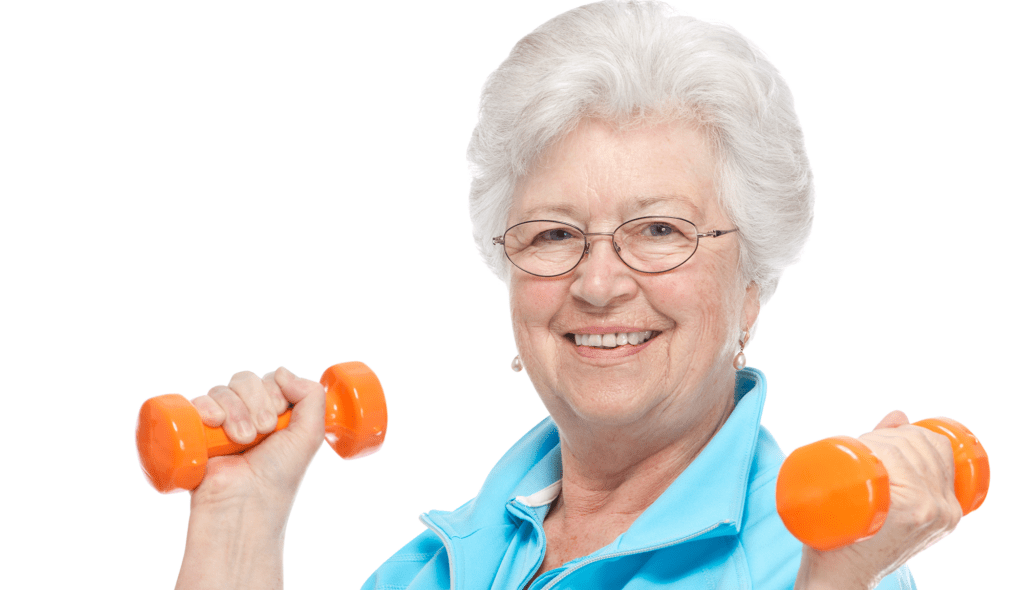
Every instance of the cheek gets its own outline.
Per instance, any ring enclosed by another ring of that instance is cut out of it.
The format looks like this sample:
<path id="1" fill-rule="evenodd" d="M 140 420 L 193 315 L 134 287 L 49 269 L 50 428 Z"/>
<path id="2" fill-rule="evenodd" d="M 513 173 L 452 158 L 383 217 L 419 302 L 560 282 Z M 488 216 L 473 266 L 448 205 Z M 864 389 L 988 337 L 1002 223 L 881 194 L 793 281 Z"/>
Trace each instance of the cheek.
<path id="1" fill-rule="evenodd" d="M 655 308 L 665 315 L 671 318 L 678 324 L 688 324 L 695 325 L 704 323 L 716 314 L 717 301 L 722 297 L 717 285 L 700 273 L 693 272 L 671 277 L 670 280 L 654 289 L 648 290 L 647 295 Z"/>
<path id="2" fill-rule="evenodd" d="M 734 328 L 742 323 L 741 314 L 744 291 L 739 291 L 731 278 L 694 268 L 694 272 L 679 274 L 669 283 L 649 294 L 656 309 L 673 319 L 679 331 L 678 336 L 693 341 L 694 346 L 708 346 L 712 342 L 725 340 Z M 717 349 L 718 345 L 712 345 L 708 350 Z"/>
<path id="3" fill-rule="evenodd" d="M 510 286 L 510 299 L 511 317 L 517 343 L 521 348 L 527 346 L 530 332 L 538 330 L 546 332 L 552 319 L 560 307 L 560 302 L 564 300 L 564 294 L 565 286 L 555 281 L 537 280 L 514 278 Z"/>

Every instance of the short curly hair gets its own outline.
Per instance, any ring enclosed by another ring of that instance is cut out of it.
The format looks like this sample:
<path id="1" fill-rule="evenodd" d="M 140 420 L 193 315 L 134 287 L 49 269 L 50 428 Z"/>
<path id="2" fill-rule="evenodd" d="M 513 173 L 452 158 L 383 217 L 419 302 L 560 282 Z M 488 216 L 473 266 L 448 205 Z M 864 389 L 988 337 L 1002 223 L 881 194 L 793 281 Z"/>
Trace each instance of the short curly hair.
<path id="1" fill-rule="evenodd" d="M 762 304 L 774 293 L 783 269 L 796 261 L 810 231 L 813 215 L 813 180 L 791 94 L 781 76 L 757 48 L 731 28 L 672 14 L 669 6 L 660 3 L 603 1 L 573 9 L 543 24 L 516 44 L 509 56 L 488 79 L 483 90 L 478 121 L 467 150 L 472 174 L 470 207 L 474 238 L 488 266 L 507 282 L 511 266 L 491 240 L 505 232 L 516 186 L 546 148 L 576 128 L 583 118 L 596 118 L 630 126 L 683 119 L 701 131 L 716 161 L 717 191 L 723 209 L 740 232 L 742 273 L 758 285 Z"/>

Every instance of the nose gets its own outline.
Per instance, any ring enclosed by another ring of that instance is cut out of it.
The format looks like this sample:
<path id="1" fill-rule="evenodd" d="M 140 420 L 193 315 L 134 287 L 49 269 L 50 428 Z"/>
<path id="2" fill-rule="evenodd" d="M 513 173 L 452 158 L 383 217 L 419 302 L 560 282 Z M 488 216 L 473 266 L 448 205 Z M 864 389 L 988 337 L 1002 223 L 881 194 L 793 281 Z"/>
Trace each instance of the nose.
<path id="1" fill-rule="evenodd" d="M 595 307 L 607 307 L 629 300 L 636 295 L 639 288 L 632 271 L 619 257 L 615 250 L 614 242 L 609 234 L 589 234 L 591 238 L 583 259 L 573 272 L 573 281 L 569 291 L 572 296 Z"/>

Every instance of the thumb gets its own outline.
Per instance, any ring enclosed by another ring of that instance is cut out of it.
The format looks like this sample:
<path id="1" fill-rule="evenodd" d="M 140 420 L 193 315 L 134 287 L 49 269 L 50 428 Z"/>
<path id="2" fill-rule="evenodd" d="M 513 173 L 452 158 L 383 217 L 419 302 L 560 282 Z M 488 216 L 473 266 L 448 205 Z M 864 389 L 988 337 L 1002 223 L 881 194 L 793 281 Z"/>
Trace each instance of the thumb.
<path id="1" fill-rule="evenodd" d="M 325 393 L 323 385 L 317 382 L 304 379 L 298 377 L 284 367 L 280 367 L 274 374 L 274 379 L 287 401 L 293 405 L 291 422 L 303 430 L 322 431 L 324 422 L 325 406 Z"/>
<path id="2" fill-rule="evenodd" d="M 897 428 L 897 427 L 909 424 L 909 420 L 905 413 L 899 410 L 894 410 L 885 416 L 876 426 L 873 430 L 878 430 L 886 428 Z"/>

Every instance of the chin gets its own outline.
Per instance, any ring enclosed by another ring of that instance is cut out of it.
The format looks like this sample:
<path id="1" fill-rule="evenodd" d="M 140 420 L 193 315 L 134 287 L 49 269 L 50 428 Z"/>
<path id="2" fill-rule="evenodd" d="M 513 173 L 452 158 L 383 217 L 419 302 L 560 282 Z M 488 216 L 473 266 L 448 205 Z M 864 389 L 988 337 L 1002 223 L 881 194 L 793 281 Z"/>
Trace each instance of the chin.
<path id="1" fill-rule="evenodd" d="M 557 424 L 566 421 L 581 422 L 595 426 L 620 427 L 641 422 L 665 403 L 664 397 L 648 392 L 644 396 L 634 382 L 629 385 L 604 385 L 577 391 L 571 391 L 546 399 L 541 397 Z"/>

